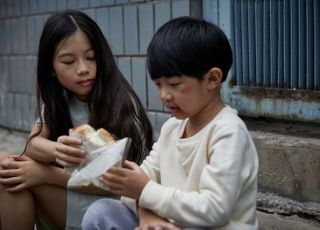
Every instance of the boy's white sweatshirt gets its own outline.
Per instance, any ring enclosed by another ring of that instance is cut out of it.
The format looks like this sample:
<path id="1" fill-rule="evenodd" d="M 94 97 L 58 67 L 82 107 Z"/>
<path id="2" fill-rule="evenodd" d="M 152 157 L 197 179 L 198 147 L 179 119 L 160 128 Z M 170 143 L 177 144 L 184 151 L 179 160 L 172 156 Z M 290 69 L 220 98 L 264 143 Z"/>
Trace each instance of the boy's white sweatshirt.
<path id="1" fill-rule="evenodd" d="M 151 210 L 160 216 L 167 218 L 180 227 L 210 227 L 214 229 L 258 229 L 258 224 L 256 216 L 256 204 L 258 161 L 256 149 L 249 133 L 244 123 L 237 115 L 236 111 L 227 106 L 199 132 L 192 137 L 180 138 L 184 131 L 187 120 L 183 121 L 171 118 L 163 125 L 160 136 L 149 155 L 141 166 L 151 180 L 147 184 L 143 190 L 139 200 L 139 206 Z M 135 211 L 135 202 L 128 198 L 123 198 L 124 203 Z"/>

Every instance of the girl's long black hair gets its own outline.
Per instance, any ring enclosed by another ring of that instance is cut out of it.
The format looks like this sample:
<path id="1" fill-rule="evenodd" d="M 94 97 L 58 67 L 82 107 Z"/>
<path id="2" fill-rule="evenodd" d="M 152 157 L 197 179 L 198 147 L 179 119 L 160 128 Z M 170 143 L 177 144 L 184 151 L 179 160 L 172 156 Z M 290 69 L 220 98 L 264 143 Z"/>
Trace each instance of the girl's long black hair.
<path id="1" fill-rule="evenodd" d="M 55 50 L 58 44 L 64 39 L 68 38 L 79 29 L 85 33 L 90 41 L 95 54 L 97 69 L 96 81 L 88 101 L 89 115 L 89 119 L 88 123 L 95 128 L 104 128 L 119 138 L 128 137 L 132 138 L 132 145 L 127 159 L 140 163 L 145 157 L 151 148 L 153 143 L 153 134 L 151 125 L 148 119 L 142 104 L 134 91 L 121 73 L 116 65 L 114 57 L 106 39 L 97 24 L 88 16 L 80 11 L 68 10 L 52 14 L 45 23 L 39 43 L 37 69 L 37 105 L 36 116 L 41 119 L 39 123 L 40 129 L 30 138 L 39 134 L 43 127 L 41 111 L 44 107 L 44 122 L 49 132 L 49 139 L 55 141 L 59 136 L 68 134 L 68 130 L 73 126 L 71 121 L 68 103 L 68 100 L 72 100 L 72 93 L 63 88 L 56 77 L 52 76 L 53 68 L 53 59 Z"/>

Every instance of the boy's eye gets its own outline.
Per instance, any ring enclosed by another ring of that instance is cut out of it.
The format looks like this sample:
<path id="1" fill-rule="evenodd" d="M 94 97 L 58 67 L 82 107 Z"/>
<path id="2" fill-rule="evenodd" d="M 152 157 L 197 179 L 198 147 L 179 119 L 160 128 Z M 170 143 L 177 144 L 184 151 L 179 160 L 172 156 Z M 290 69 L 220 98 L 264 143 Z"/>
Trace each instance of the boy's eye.
<path id="1" fill-rule="evenodd" d="M 181 84 L 180 82 L 178 83 L 170 83 L 170 86 L 175 87 Z"/>

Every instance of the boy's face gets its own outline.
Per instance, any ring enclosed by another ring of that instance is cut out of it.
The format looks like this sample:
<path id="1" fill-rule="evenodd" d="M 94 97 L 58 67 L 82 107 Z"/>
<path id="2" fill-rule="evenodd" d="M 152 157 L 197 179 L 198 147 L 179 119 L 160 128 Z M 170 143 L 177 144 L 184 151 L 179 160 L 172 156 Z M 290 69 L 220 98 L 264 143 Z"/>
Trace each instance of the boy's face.
<path id="1" fill-rule="evenodd" d="M 191 119 L 197 116 L 206 111 L 206 107 L 211 106 L 212 104 L 212 99 L 213 95 L 212 91 L 208 90 L 207 83 L 205 79 L 199 81 L 198 79 L 190 77 L 185 76 L 179 77 L 171 77 L 170 78 L 164 77 L 155 80 L 155 84 L 157 85 L 159 97 L 168 109 L 170 113 L 178 119 L 184 119 L 188 117 Z"/>

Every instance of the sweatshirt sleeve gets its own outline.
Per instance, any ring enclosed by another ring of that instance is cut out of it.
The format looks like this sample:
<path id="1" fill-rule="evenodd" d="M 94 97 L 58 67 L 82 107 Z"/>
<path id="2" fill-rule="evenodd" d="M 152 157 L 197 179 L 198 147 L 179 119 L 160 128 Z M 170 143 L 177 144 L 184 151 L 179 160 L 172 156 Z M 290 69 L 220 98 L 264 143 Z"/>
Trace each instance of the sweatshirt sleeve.
<path id="1" fill-rule="evenodd" d="M 160 180 L 159 168 L 158 163 L 158 144 L 156 141 L 153 146 L 149 156 L 147 156 L 147 157 L 140 166 L 144 171 L 146 174 L 150 179 L 151 180 L 159 182 Z M 121 201 L 128 207 L 137 214 L 136 200 L 133 199 L 128 197 L 121 197 Z"/>
<path id="2" fill-rule="evenodd" d="M 143 190 L 139 200 L 139 206 L 149 209 L 161 216 L 169 219 L 180 226 L 204 226 L 219 226 L 223 225 L 228 221 L 230 213 L 233 209 L 240 192 L 243 180 L 246 180 L 253 169 L 252 164 L 254 156 L 252 156 L 251 162 L 246 162 L 244 155 L 255 154 L 255 149 L 246 131 L 239 127 L 232 127 L 226 127 L 215 134 L 215 137 L 210 144 L 209 163 L 202 170 L 198 191 L 184 191 L 175 188 L 162 186 L 159 182 L 150 180 Z M 250 157 L 245 158 L 250 160 Z"/>

